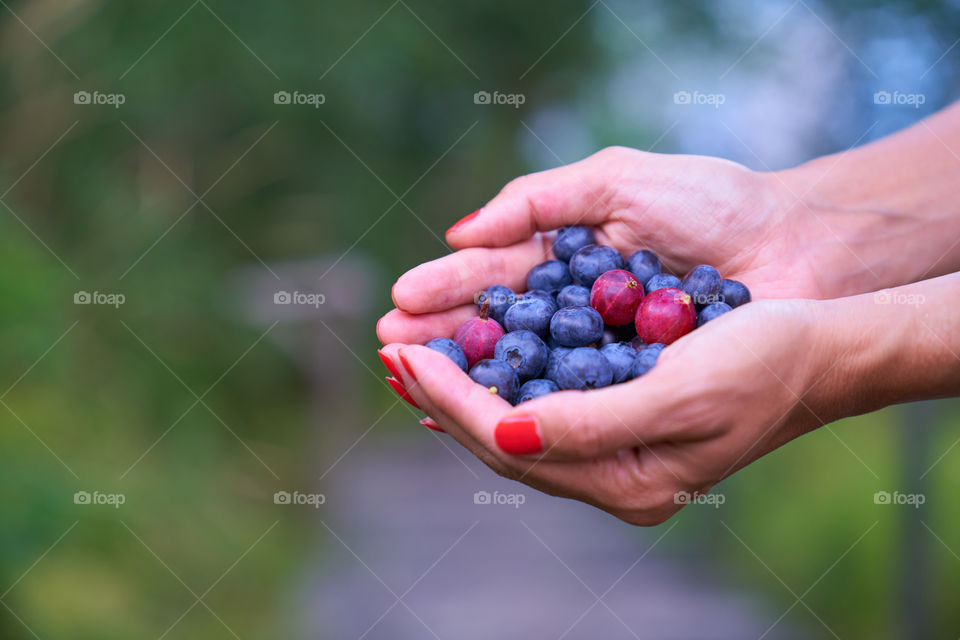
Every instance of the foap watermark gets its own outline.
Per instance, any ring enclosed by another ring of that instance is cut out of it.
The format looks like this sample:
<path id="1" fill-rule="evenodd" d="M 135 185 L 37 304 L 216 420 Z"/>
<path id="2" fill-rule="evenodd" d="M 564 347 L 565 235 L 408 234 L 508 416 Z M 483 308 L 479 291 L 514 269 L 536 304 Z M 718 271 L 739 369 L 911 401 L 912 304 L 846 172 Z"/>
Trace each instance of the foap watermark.
<path id="1" fill-rule="evenodd" d="M 117 308 L 125 303 L 125 295 L 121 293 L 108 293 L 96 291 L 92 292 L 82 291 L 78 291 L 74 293 L 73 300 L 74 304 L 81 305 L 102 305 L 113 306 Z"/>
<path id="2" fill-rule="evenodd" d="M 73 498 L 74 504 L 81 505 L 104 505 L 118 508 L 126 502 L 125 494 L 119 493 L 106 493 L 98 491 L 89 492 L 81 490 L 74 493 Z"/>
<path id="3" fill-rule="evenodd" d="M 286 91 L 278 91 L 274 93 L 274 104 L 281 105 L 310 106 L 317 109 L 326 102 L 325 94 L 319 93 L 304 93 L 296 90 L 292 92 Z"/>
<path id="4" fill-rule="evenodd" d="M 890 492 L 886 491 L 879 491 L 874 494 L 873 498 L 874 504 L 881 505 L 909 505 L 918 508 L 926 502 L 925 494 L 920 493 L 908 494 L 897 491 Z"/>
<path id="5" fill-rule="evenodd" d="M 505 305 L 509 306 L 517 302 L 522 296 L 511 291 L 504 287 L 503 290 L 498 290 L 492 291 L 482 290 L 475 293 L 473 298 L 476 305 L 481 305 L 488 300 L 492 308 L 500 307 Z"/>
<path id="6" fill-rule="evenodd" d="M 74 105 L 94 105 L 98 106 L 103 105 L 112 106 L 117 109 L 126 102 L 125 94 L 119 93 L 104 93 L 97 91 L 91 92 L 83 90 L 74 93 L 73 98 Z"/>
<path id="7" fill-rule="evenodd" d="M 875 105 L 896 106 L 911 106 L 917 109 L 926 102 L 925 94 L 919 93 L 903 93 L 896 90 L 892 92 L 886 91 L 878 91 L 873 94 L 873 101 Z"/>
<path id="8" fill-rule="evenodd" d="M 725 94 L 719 93 L 704 93 L 696 90 L 692 92 L 683 90 L 674 93 L 673 98 L 673 102 L 678 105 L 703 105 L 712 106 L 717 109 L 726 102 Z"/>
<path id="9" fill-rule="evenodd" d="M 321 293 L 309 293 L 296 291 L 292 292 L 284 291 L 276 291 L 273 298 L 274 304 L 281 305 L 297 305 L 312 306 L 316 308 L 325 303 L 325 295 Z"/>
<path id="10" fill-rule="evenodd" d="M 526 499 L 525 495 L 521 493 L 502 493 L 498 491 L 490 492 L 481 490 L 474 493 L 473 498 L 474 505 L 506 505 L 518 508 L 525 503 Z"/>
<path id="11" fill-rule="evenodd" d="M 487 91 L 477 91 L 473 97 L 474 103 L 478 105 L 510 105 L 517 109 L 526 102 L 525 94 L 520 93 L 512 94 L 503 93 L 498 91 L 489 92 Z"/>
<path id="12" fill-rule="evenodd" d="M 326 502 L 325 494 L 319 493 L 303 493 L 296 490 L 292 492 L 284 491 L 278 491 L 274 494 L 273 499 L 274 504 L 281 505 L 310 506 L 317 509 Z"/>
<path id="13" fill-rule="evenodd" d="M 922 294 L 884 291 L 879 291 L 874 294 L 874 300 L 875 304 L 890 305 L 904 305 L 918 307 L 925 303 L 925 296 Z"/>
<path id="14" fill-rule="evenodd" d="M 724 493 L 692 493 L 682 490 L 674 493 L 674 503 L 679 505 L 698 504 L 704 504 L 713 506 L 715 508 L 719 508 L 726 501 Z"/>

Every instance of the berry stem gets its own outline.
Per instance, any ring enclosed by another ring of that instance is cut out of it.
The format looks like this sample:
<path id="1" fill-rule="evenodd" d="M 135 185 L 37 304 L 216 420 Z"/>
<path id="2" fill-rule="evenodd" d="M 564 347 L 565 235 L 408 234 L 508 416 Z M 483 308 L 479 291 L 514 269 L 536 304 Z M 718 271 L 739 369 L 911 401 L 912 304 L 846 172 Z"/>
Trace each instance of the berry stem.
<path id="1" fill-rule="evenodd" d="M 490 303 L 489 299 L 485 299 L 482 303 L 480 311 L 480 320 L 487 320 L 489 316 L 490 307 Z"/>

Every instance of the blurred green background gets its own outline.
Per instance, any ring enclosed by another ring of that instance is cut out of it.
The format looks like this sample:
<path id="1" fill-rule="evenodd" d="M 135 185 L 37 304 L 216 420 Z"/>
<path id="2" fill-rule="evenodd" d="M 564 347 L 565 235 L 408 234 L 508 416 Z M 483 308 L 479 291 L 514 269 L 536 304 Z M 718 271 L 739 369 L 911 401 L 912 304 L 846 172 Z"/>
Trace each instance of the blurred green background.
<path id="1" fill-rule="evenodd" d="M 0 385 L 0 479 L 4 509 L 0 537 L 0 636 L 107 640 L 138 637 L 297 637 L 296 606 L 310 559 L 337 552 L 318 542 L 313 513 L 273 504 L 274 491 L 324 491 L 317 461 L 331 462 L 373 423 L 372 438 L 395 438 L 398 455 L 428 438 L 379 378 L 374 321 L 389 308 L 391 279 L 413 265 L 448 252 L 442 232 L 517 175 L 576 160 L 606 145 L 725 156 L 759 170 L 777 169 L 886 135 L 956 99 L 960 4 L 925 2 L 717 2 L 701 3 L 437 1 L 226 3 L 219 0 L 116 2 L 0 2 L 0 337 L 4 378 Z M 782 611 L 799 597 L 840 637 L 956 637 L 960 622 L 953 598 L 960 576 L 960 518 L 952 496 L 960 483 L 957 403 L 940 403 L 928 408 L 900 407 L 822 429 L 753 465 L 721 485 L 728 502 L 720 509 L 686 508 L 663 549 L 708 566 Z M 312 283 L 332 304 L 357 297 L 305 331 L 341 334 L 332 351 L 305 352 L 289 318 L 267 318 L 249 299 L 251 282 L 281 283 L 297 260 L 333 265 Z M 928 501 L 919 509 L 875 505 L 873 493 L 921 487 Z M 924 93 L 921 108 L 875 105 L 875 91 Z M 723 107 L 677 105 L 677 91 L 723 93 Z M 123 506 L 74 504 L 77 491 L 124 494 Z M 122 306 L 74 304 L 80 291 L 124 294 Z M 479 90 L 525 96 L 519 107 L 475 103 Z M 276 103 L 276 92 L 324 95 L 321 105 Z M 123 105 L 84 104 L 77 92 L 123 95 Z M 801 604 L 790 614 L 830 637 Z"/>

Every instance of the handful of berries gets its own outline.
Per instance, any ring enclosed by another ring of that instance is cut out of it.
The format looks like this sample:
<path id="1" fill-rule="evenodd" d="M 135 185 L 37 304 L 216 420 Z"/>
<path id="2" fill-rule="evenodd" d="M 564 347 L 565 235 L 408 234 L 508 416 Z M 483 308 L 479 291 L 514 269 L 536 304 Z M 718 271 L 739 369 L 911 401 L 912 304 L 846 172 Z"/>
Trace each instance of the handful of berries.
<path id="1" fill-rule="evenodd" d="M 751 300 L 749 289 L 738 281 L 724 279 L 714 266 L 697 265 L 682 279 L 662 271 L 661 260 L 651 251 L 641 250 L 624 259 L 615 248 L 596 244 L 592 229 L 571 225 L 560 230 L 552 245 L 555 258 L 534 266 L 526 278 L 527 291 L 520 294 L 502 285 L 494 285 L 476 295 L 480 315 L 464 322 L 452 338 L 435 338 L 425 345 L 449 357 L 476 382 L 514 405 L 558 390 L 587 390 L 624 382 L 643 375 L 653 368 L 662 350 L 688 332 Z"/>

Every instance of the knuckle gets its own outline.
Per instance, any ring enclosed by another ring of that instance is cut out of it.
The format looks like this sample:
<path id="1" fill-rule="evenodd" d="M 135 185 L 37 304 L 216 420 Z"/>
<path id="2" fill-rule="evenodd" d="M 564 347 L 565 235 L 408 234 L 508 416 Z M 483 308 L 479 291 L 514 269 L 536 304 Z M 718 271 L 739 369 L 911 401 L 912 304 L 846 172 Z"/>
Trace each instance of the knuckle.
<path id="1" fill-rule="evenodd" d="M 562 443 L 563 448 L 579 456 L 586 457 L 595 457 L 603 451 L 604 437 L 604 429 L 596 422 L 588 419 L 573 424 L 557 443 Z"/>
<path id="2" fill-rule="evenodd" d="M 607 160 L 620 160 L 637 153 L 635 149 L 619 145 L 612 145 L 602 149 L 595 154 L 598 159 Z"/>

